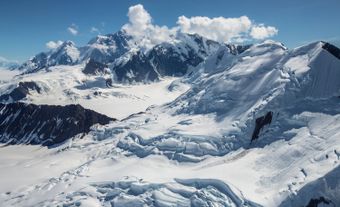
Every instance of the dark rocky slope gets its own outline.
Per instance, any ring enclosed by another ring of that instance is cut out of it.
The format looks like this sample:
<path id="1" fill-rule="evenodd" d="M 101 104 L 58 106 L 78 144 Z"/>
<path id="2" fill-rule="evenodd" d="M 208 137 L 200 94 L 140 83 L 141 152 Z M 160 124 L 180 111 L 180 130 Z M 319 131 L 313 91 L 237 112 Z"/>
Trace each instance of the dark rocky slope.
<path id="1" fill-rule="evenodd" d="M 92 59 L 90 59 L 86 65 L 83 71 L 84 74 L 91 75 L 103 74 L 108 72 L 108 66 L 105 64 L 98 62 L 97 62 Z"/>
<path id="2" fill-rule="evenodd" d="M 29 82 L 19 82 L 19 84 L 9 93 L 0 95 L 0 102 L 13 101 L 18 101 L 22 99 L 26 98 L 26 96 L 30 94 L 30 91 L 36 91 L 37 93 L 41 93 L 41 89 L 36 83 L 32 81 L 27 81 Z"/>
<path id="3" fill-rule="evenodd" d="M 77 134 L 89 132 L 91 126 L 95 124 L 107 124 L 115 119 L 111 118 L 88 109 L 86 109 L 79 105 L 68 105 L 64 106 L 48 105 L 36 105 L 17 102 L 18 103 L 4 104 L 0 104 L 0 143 L 17 144 L 33 144 L 35 145 L 40 144 L 46 146 L 50 146 L 61 143 Z"/>
<path id="4" fill-rule="evenodd" d="M 334 56 L 339 59 L 340 59 L 340 49 L 333 45 L 329 43 L 325 42 L 324 43 L 324 44 L 322 48 L 326 50 Z"/>

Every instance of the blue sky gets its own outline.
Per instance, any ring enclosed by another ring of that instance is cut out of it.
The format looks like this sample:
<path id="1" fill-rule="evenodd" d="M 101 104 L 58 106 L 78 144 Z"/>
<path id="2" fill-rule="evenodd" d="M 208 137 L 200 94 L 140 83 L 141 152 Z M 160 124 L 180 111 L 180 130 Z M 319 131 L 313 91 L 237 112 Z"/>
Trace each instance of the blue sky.
<path id="1" fill-rule="evenodd" d="M 73 40 L 78 46 L 86 44 L 93 37 L 98 34 L 97 31 L 90 31 L 97 29 L 103 34 L 115 32 L 129 21 L 127 14 L 129 7 L 138 4 L 142 4 L 147 12 L 151 14 L 153 24 L 160 25 L 166 25 L 170 28 L 175 26 L 179 16 L 183 15 L 187 17 L 202 16 L 212 18 L 221 16 L 227 18 L 238 18 L 246 15 L 253 23 L 258 25 L 262 24 L 274 27 L 278 30 L 277 34 L 270 38 L 282 42 L 289 47 L 293 47 L 313 41 L 320 40 L 326 40 L 340 46 L 340 0 L 289 0 L 283 1 L 255 0 L 240 0 L 236 1 L 218 0 L 147 0 L 143 1 L 121 0 L 60 0 L 56 1 L 48 0 L 1 0 L 0 7 L 0 56 L 13 60 L 23 61 L 41 51 L 47 51 L 46 43 L 50 41 L 65 40 Z M 74 35 L 69 31 L 73 29 Z"/>

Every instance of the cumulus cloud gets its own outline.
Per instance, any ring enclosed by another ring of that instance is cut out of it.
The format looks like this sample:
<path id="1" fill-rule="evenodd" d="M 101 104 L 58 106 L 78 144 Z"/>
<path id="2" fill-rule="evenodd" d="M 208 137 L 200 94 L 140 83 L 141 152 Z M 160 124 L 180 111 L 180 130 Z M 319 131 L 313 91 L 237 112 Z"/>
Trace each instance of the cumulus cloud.
<path id="1" fill-rule="evenodd" d="M 154 24 L 151 16 L 144 8 L 141 4 L 130 7 L 127 15 L 129 18 L 129 23 L 126 24 L 121 28 L 136 39 L 140 43 L 147 45 L 152 45 L 169 40 L 178 32 L 181 32 L 193 34 L 195 33 L 210 39 L 221 42 L 225 42 L 242 43 L 247 41 L 260 40 L 275 36 L 279 30 L 272 26 L 266 26 L 263 24 L 257 24 L 248 17 L 244 16 L 233 18 L 220 17 L 212 18 L 201 16 L 192 17 L 180 16 L 177 21 L 177 26 L 170 28 L 163 26 L 159 26 Z"/>
<path id="2" fill-rule="evenodd" d="M 230 42 L 233 38 L 237 38 L 241 37 L 244 33 L 248 32 L 252 25 L 251 20 L 246 16 L 242 16 L 238 18 L 234 18 L 216 17 L 218 18 L 200 17 L 202 16 L 188 18 L 184 16 L 179 16 L 177 23 L 181 31 L 187 33 L 196 33 L 201 35 L 207 38 L 222 42 Z"/>
<path id="3" fill-rule="evenodd" d="M 175 28 L 171 29 L 165 26 L 160 26 L 152 24 L 152 19 L 151 15 L 147 12 L 141 4 L 130 7 L 127 15 L 129 18 L 129 23 L 125 24 L 122 29 L 132 36 L 138 41 L 145 46 L 150 46 L 169 40 L 171 35 L 175 33 L 176 29 Z"/>
<path id="4" fill-rule="evenodd" d="M 144 33 L 142 32 L 146 30 L 151 28 L 148 27 L 152 27 L 151 22 L 151 17 L 150 15 L 144 8 L 141 4 L 137 4 L 139 5 L 132 6 L 130 7 L 127 16 L 128 14 L 129 20 L 129 24 L 125 26 L 126 28 L 131 30 L 130 32 L 139 34 L 137 33 Z"/>
<path id="5" fill-rule="evenodd" d="M 59 40 L 57 41 L 50 41 L 46 43 L 46 47 L 49 49 L 54 49 L 60 46 L 63 42 L 64 41 Z"/>
<path id="6" fill-rule="evenodd" d="M 75 24 L 73 24 L 67 28 L 67 31 L 73 35 L 76 36 L 78 33 L 78 26 Z"/>
<path id="7" fill-rule="evenodd" d="M 250 36 L 255 39 L 259 39 L 260 40 L 268 38 L 273 36 L 277 34 L 279 30 L 274 27 L 270 26 L 264 26 L 263 24 L 259 24 L 261 25 L 253 26 L 250 32 Z"/>
<path id="8" fill-rule="evenodd" d="M 246 41 L 257 40 L 261 40 L 272 37 L 278 33 L 278 29 L 272 26 L 266 26 L 263 24 L 256 24 L 246 16 L 242 16 L 238 18 L 234 18 L 216 17 L 217 18 L 201 17 L 202 16 L 187 18 L 189 17 L 181 16 L 178 19 L 177 24 L 182 32 L 189 33 L 196 33 L 210 39 L 221 42 L 230 42 L 241 43 Z"/>

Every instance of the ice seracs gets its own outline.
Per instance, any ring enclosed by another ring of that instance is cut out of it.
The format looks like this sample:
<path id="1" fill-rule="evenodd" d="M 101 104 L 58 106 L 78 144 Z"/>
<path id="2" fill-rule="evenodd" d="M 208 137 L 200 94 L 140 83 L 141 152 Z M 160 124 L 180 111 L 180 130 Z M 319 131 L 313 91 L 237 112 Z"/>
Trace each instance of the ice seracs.
<path id="1" fill-rule="evenodd" d="M 28 87 L 29 94 L 20 101 L 31 103 L 69 103 L 74 100 L 84 106 L 121 120 L 104 125 L 95 125 L 81 137 L 76 136 L 61 145 L 39 154 L 25 151 L 27 146 L 17 146 L 6 150 L 21 150 L 36 157 L 30 159 L 16 158 L 11 165 L 4 155 L 0 160 L 4 167 L 0 172 L 0 176 L 10 179 L 8 171 L 16 171 L 18 177 L 23 177 L 27 166 L 38 171 L 47 166 L 51 173 L 39 174 L 39 180 L 26 181 L 18 188 L 6 186 L 1 188 L 0 201 L 6 205 L 31 206 L 70 205 L 127 206 L 200 206 L 204 205 L 237 206 L 280 206 L 321 204 L 326 205 L 338 204 L 337 194 L 340 188 L 337 176 L 339 166 L 340 144 L 339 98 L 340 92 L 340 62 L 336 49 L 327 43 L 317 42 L 294 49 L 289 49 L 279 42 L 269 41 L 247 46 L 239 46 L 215 42 L 196 35 L 180 34 L 172 40 L 142 50 L 137 43 L 132 47 L 129 40 L 122 33 L 123 50 L 118 49 L 117 36 L 100 36 L 90 42 L 88 47 L 97 52 L 83 53 L 80 48 L 80 61 L 75 64 L 50 66 L 49 70 L 21 75 L 8 82 L 3 83 L 0 88 L 4 94 L 10 94 L 11 90 L 21 82 L 34 82 L 42 91 L 35 93 L 35 87 Z M 64 158 L 65 154 L 77 160 L 64 163 L 52 162 Z M 5 124 L 16 117 L 14 113 L 3 118 Z M 110 88 L 105 84 L 108 76 L 114 79 Z M 124 51 L 121 55 L 113 56 L 118 51 Z M 63 172 L 58 171 L 62 166 Z"/>

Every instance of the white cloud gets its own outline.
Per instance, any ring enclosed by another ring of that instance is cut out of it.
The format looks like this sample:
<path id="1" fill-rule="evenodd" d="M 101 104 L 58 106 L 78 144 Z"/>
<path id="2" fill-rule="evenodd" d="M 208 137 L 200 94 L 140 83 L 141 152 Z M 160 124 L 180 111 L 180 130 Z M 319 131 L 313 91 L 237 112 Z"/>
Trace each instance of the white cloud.
<path id="1" fill-rule="evenodd" d="M 57 41 L 50 41 L 46 43 L 46 47 L 49 49 L 54 49 L 60 46 L 63 42 L 64 41 L 59 40 Z"/>
<path id="2" fill-rule="evenodd" d="M 127 15 L 129 18 L 129 23 L 125 24 L 122 28 L 129 34 L 134 37 L 135 41 L 139 41 L 143 45 L 147 47 L 169 40 L 171 35 L 175 33 L 177 29 L 170 29 L 165 26 L 160 26 L 152 24 L 152 19 L 150 15 L 144 8 L 141 4 L 130 7 Z"/>
<path id="3" fill-rule="evenodd" d="M 255 39 L 259 39 L 260 40 L 268 38 L 273 36 L 277 34 L 279 30 L 274 27 L 270 26 L 264 26 L 263 24 L 259 24 L 261 25 L 253 26 L 250 32 L 250 36 Z"/>
<path id="4" fill-rule="evenodd" d="M 68 32 L 75 36 L 78 34 L 78 26 L 75 24 L 73 24 L 67 28 Z"/>
<path id="5" fill-rule="evenodd" d="M 187 33 L 196 33 L 205 37 L 211 39 L 222 42 L 230 42 L 233 38 L 237 38 L 241 37 L 244 33 L 248 32 L 252 25 L 251 20 L 246 16 L 242 16 L 238 18 L 232 18 L 216 17 L 218 18 L 200 17 L 202 16 L 188 18 L 184 16 L 179 16 L 177 23 L 179 26 L 181 31 Z"/>
<path id="6" fill-rule="evenodd" d="M 100 34 L 100 30 L 99 29 L 95 27 L 91 27 L 90 32 L 92 33 L 96 33 Z"/>
<path id="7" fill-rule="evenodd" d="M 225 42 L 242 43 L 246 41 L 250 41 L 269 38 L 277 34 L 278 30 L 272 26 L 266 26 L 263 24 L 255 24 L 249 17 L 244 16 L 233 18 L 220 17 L 212 18 L 202 16 L 190 17 L 182 16 L 178 17 L 177 26 L 170 28 L 166 26 L 160 26 L 153 24 L 151 15 L 147 12 L 141 4 L 130 7 L 127 15 L 129 18 L 129 23 L 126 24 L 121 28 L 136 39 L 141 44 L 153 46 L 152 45 L 172 39 L 171 37 L 177 33 L 178 31 L 191 34 L 196 33 L 209 39 L 221 42 Z"/>
<path id="8" fill-rule="evenodd" d="M 242 16 L 238 18 L 234 18 L 216 17 L 217 18 L 201 17 L 202 16 L 187 18 L 189 17 L 181 16 L 178 19 L 177 23 L 181 31 L 187 33 L 196 33 L 210 39 L 221 42 L 232 42 L 241 43 L 247 41 L 251 41 L 252 39 L 259 40 L 265 39 L 273 36 L 278 33 L 278 29 L 272 26 L 264 26 L 264 24 L 256 24 L 246 16 Z"/>
<path id="9" fill-rule="evenodd" d="M 141 4 L 137 4 L 139 5 L 132 6 L 129 8 L 128 15 L 130 23 L 131 26 L 136 28 L 138 30 L 148 29 L 148 28 L 151 24 L 151 20 L 152 20 L 150 15 L 144 8 Z"/>

